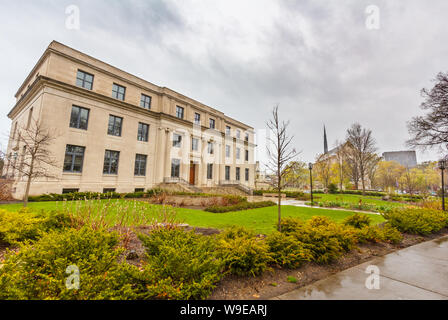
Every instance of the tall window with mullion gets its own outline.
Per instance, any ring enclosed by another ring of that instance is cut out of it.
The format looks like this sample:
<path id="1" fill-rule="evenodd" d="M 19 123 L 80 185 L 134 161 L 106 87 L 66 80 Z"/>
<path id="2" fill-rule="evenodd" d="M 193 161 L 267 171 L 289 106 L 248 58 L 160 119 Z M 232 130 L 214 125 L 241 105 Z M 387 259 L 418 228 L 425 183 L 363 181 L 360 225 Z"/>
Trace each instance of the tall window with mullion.
<path id="1" fill-rule="evenodd" d="M 149 125 L 148 124 L 140 123 L 139 121 L 138 128 L 138 135 L 137 140 L 140 141 L 147 142 L 148 140 Z"/>
<path id="2" fill-rule="evenodd" d="M 228 180 L 226 181 L 230 180 L 230 166 L 225 166 L 225 180 Z"/>
<path id="3" fill-rule="evenodd" d="M 209 179 L 209 180 L 213 179 L 213 165 L 212 163 L 208 163 L 207 166 L 207 179 Z"/>
<path id="4" fill-rule="evenodd" d="M 89 113 L 89 109 L 84 108 L 76 106 L 72 106 L 70 122 L 70 127 L 80 129 L 87 130 L 88 125 Z"/>
<path id="5" fill-rule="evenodd" d="M 208 142 L 208 153 L 210 154 L 214 154 L 214 143 L 212 142 Z"/>
<path id="6" fill-rule="evenodd" d="M 108 130 L 108 134 L 110 135 L 117 136 L 121 136 L 122 128 L 123 118 L 112 115 L 109 116 Z"/>
<path id="7" fill-rule="evenodd" d="M 249 170 L 247 167 L 245 170 L 245 181 L 249 181 Z"/>
<path id="8" fill-rule="evenodd" d="M 179 178 L 180 176 L 180 159 L 172 159 L 171 166 L 171 177 L 174 178 Z"/>
<path id="9" fill-rule="evenodd" d="M 192 151 L 198 151 L 199 149 L 199 139 L 195 138 L 192 138 Z"/>
<path id="10" fill-rule="evenodd" d="M 196 125 L 200 125 L 201 123 L 201 115 L 199 113 L 195 113 L 194 120 L 194 122 Z"/>
<path id="11" fill-rule="evenodd" d="M 137 154 L 136 153 L 135 166 L 134 175 L 137 176 L 144 176 L 146 175 L 146 171 L 147 155 Z"/>
<path id="12" fill-rule="evenodd" d="M 225 148 L 225 152 L 226 158 L 229 158 L 231 153 L 231 149 L 230 145 L 226 145 Z"/>
<path id="13" fill-rule="evenodd" d="M 236 167 L 236 180 L 239 181 L 240 179 L 240 167 Z"/>
<path id="14" fill-rule="evenodd" d="M 119 151 L 107 150 L 105 152 L 103 174 L 117 174 L 118 172 L 119 157 L 120 153 Z"/>
<path id="15" fill-rule="evenodd" d="M 82 171 L 84 154 L 85 152 L 85 147 L 72 145 L 67 145 L 66 148 L 63 171 L 66 172 L 81 173 Z"/>
<path id="16" fill-rule="evenodd" d="M 114 83 L 113 86 L 112 93 L 112 97 L 116 99 L 124 101 L 125 99 L 125 93 L 126 89 L 124 86 L 120 86 L 120 85 Z"/>
<path id="17" fill-rule="evenodd" d="M 141 97 L 140 106 L 144 108 L 149 109 L 151 108 L 151 97 L 144 94 L 141 94 Z"/>
<path id="18" fill-rule="evenodd" d="M 179 106 L 176 106 L 176 117 L 180 119 L 184 119 L 184 108 Z"/>
<path id="19" fill-rule="evenodd" d="M 92 90 L 93 86 L 93 81 L 94 77 L 93 75 L 80 70 L 79 69 L 77 73 L 76 84 L 77 86 L 90 90 Z"/>

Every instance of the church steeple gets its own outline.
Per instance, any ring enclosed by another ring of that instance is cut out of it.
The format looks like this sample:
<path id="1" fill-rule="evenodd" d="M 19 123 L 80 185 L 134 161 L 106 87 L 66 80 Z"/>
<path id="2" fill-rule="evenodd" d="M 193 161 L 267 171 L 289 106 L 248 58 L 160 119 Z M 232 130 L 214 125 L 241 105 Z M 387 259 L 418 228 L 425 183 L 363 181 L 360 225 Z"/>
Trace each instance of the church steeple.
<path id="1" fill-rule="evenodd" d="M 324 127 L 324 154 L 327 154 L 328 152 L 328 147 L 327 138 L 325 124 Z"/>

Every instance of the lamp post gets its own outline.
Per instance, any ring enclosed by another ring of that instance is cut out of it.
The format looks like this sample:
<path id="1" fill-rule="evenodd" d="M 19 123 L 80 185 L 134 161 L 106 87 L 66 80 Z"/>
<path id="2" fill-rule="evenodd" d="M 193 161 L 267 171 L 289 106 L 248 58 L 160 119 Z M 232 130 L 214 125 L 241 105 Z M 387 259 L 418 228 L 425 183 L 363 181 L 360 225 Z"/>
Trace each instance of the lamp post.
<path id="1" fill-rule="evenodd" d="M 310 163 L 309 162 L 308 167 L 310 171 L 310 186 L 311 202 L 311 206 L 313 206 L 313 193 L 312 176 L 312 171 L 313 165 L 314 164 Z"/>
<path id="2" fill-rule="evenodd" d="M 445 194 L 444 177 L 444 171 L 446 168 L 446 162 L 443 158 L 442 160 L 440 160 L 438 164 L 441 171 L 442 192 L 442 210 L 445 211 Z"/>

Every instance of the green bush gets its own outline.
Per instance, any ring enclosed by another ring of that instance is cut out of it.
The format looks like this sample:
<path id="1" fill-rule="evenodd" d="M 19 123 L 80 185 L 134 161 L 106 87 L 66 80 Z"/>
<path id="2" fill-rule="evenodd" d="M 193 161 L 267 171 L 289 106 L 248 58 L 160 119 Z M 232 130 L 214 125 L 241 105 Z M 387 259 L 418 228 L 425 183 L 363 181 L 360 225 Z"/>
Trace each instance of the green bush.
<path id="1" fill-rule="evenodd" d="M 338 188 L 336 184 L 332 183 L 331 182 L 328 186 L 328 191 L 330 194 L 334 194 L 338 192 Z"/>
<path id="2" fill-rule="evenodd" d="M 389 221 L 390 225 L 396 228 L 401 232 L 425 235 L 437 232 L 444 228 L 448 223 L 448 216 L 446 212 L 438 210 L 419 208 L 398 208 L 400 209 L 395 209 L 388 213 L 383 214 L 384 218 Z"/>
<path id="3" fill-rule="evenodd" d="M 343 224 L 345 225 L 354 227 L 360 229 L 366 226 L 369 226 L 371 222 L 371 218 L 365 214 L 359 214 L 357 213 L 344 219 Z"/>
<path id="4" fill-rule="evenodd" d="M 354 246 L 356 242 L 356 238 L 354 228 L 349 227 L 345 227 L 336 223 L 325 217 L 313 217 L 304 223 L 300 219 L 294 218 L 289 218 L 284 229 L 282 229 L 284 233 L 294 236 L 298 241 L 302 242 L 305 248 L 310 250 L 313 261 L 323 264 L 332 262 L 342 255 L 346 251 L 350 251 Z"/>
<path id="5" fill-rule="evenodd" d="M 281 230 L 283 233 L 290 234 L 303 229 L 304 227 L 304 221 L 297 218 L 287 217 L 281 219 Z"/>
<path id="6" fill-rule="evenodd" d="M 386 223 L 383 227 L 382 229 L 382 233 L 383 241 L 385 241 L 396 244 L 400 243 L 403 239 L 403 237 L 401 233 L 397 228 L 393 227 L 390 223 Z"/>
<path id="7" fill-rule="evenodd" d="M 273 206 L 277 205 L 274 202 L 270 201 L 262 201 L 260 202 L 242 202 L 235 205 L 225 206 L 211 206 L 206 208 L 205 211 L 216 213 L 222 213 L 229 212 L 246 210 Z"/>
<path id="8" fill-rule="evenodd" d="M 268 246 L 272 257 L 275 264 L 282 267 L 294 269 L 300 267 L 303 263 L 312 259 L 311 252 L 305 248 L 304 244 L 300 242 L 293 236 L 282 233 L 276 231 L 270 234 L 265 240 Z"/>
<path id="9" fill-rule="evenodd" d="M 181 229 L 158 229 L 147 235 L 138 235 L 146 248 L 147 260 L 142 274 L 138 276 L 141 284 L 139 294 L 142 298 L 173 299 L 205 299 L 215 287 L 217 282 L 222 278 L 224 265 L 222 260 L 217 257 L 217 243 L 214 238 L 196 234 L 192 231 L 186 232 Z"/>
<path id="10" fill-rule="evenodd" d="M 218 251 L 218 256 L 225 262 L 226 270 L 232 274 L 243 276 L 249 275 L 254 276 L 258 275 L 265 271 L 272 259 L 269 253 L 269 248 L 263 239 L 257 237 L 251 232 L 241 227 L 232 227 L 222 233 L 218 236 L 218 242 L 219 246 Z"/>
<path id="11" fill-rule="evenodd" d="M 71 300 L 114 299 L 136 299 L 129 276 L 135 268 L 125 263 L 121 264 L 117 262 L 118 257 L 122 251 L 116 248 L 118 240 L 117 234 L 103 231 L 95 231 L 85 228 L 80 230 L 70 229 L 63 232 L 52 231 L 31 245 L 23 245 L 18 253 L 10 252 L 7 256 L 3 266 L 0 270 L 0 299 L 54 299 Z M 65 272 L 69 266 L 76 266 L 79 270 L 80 283 L 78 289 L 67 289 L 66 282 L 70 275 Z"/>
<path id="12" fill-rule="evenodd" d="M 38 217 L 38 215 L 25 210 L 18 212 L 9 212 L 0 208 L 0 242 L 4 242 L 8 244 L 17 244 L 23 241 L 28 240 L 33 240 L 38 238 L 41 228 L 45 221 L 45 219 L 41 217 Z"/>
<path id="13" fill-rule="evenodd" d="M 383 242 L 389 242 L 395 244 L 400 243 L 403 239 L 402 235 L 399 230 L 392 226 L 387 222 L 384 226 L 365 226 L 361 228 L 356 230 L 356 237 L 359 243 L 374 242 L 374 243 Z"/>

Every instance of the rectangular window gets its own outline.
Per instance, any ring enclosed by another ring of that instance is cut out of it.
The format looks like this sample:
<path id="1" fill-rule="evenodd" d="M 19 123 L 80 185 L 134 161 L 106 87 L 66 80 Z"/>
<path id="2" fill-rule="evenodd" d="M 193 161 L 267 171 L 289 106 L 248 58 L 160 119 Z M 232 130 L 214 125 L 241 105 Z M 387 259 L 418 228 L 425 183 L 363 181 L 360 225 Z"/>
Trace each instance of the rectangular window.
<path id="1" fill-rule="evenodd" d="M 247 141 L 248 143 L 249 139 L 249 133 L 245 133 L 245 141 Z"/>
<path id="2" fill-rule="evenodd" d="M 93 86 L 93 82 L 94 76 L 91 74 L 78 70 L 77 74 L 76 83 L 77 86 L 90 90 L 92 90 Z"/>
<path id="3" fill-rule="evenodd" d="M 62 189 L 62 194 L 67 194 L 72 193 L 79 192 L 79 189 L 73 188 L 71 189 Z"/>
<path id="4" fill-rule="evenodd" d="M 176 117 L 180 119 L 183 119 L 184 117 L 184 108 L 179 106 L 176 106 Z"/>
<path id="5" fill-rule="evenodd" d="M 89 113 L 89 109 L 84 108 L 76 106 L 72 106 L 70 122 L 70 127 L 80 129 L 87 130 L 88 125 Z"/>
<path id="6" fill-rule="evenodd" d="M 149 126 L 148 124 L 140 123 L 139 121 L 138 128 L 138 133 L 137 140 L 139 141 L 148 142 L 148 138 Z"/>
<path id="7" fill-rule="evenodd" d="M 103 193 L 112 193 L 116 191 L 116 188 L 103 188 Z"/>
<path id="8" fill-rule="evenodd" d="M 230 180 L 230 166 L 225 166 L 225 180 L 228 180 L 226 181 Z"/>
<path id="9" fill-rule="evenodd" d="M 249 161 L 249 151 L 247 150 L 245 150 L 245 161 Z"/>
<path id="10" fill-rule="evenodd" d="M 232 135 L 231 134 L 231 127 L 230 126 L 226 126 L 226 129 L 225 134 L 228 136 Z"/>
<path id="11" fill-rule="evenodd" d="M 171 168 L 171 177 L 175 178 L 179 178 L 180 176 L 180 159 L 172 159 Z"/>
<path id="12" fill-rule="evenodd" d="M 240 157 L 240 148 L 236 148 L 236 159 L 238 159 L 239 161 Z"/>
<path id="13" fill-rule="evenodd" d="M 151 109 L 151 97 L 144 94 L 141 94 L 141 97 L 140 106 L 146 109 Z"/>
<path id="14" fill-rule="evenodd" d="M 114 83 L 113 86 L 112 93 L 112 97 L 116 99 L 124 101 L 125 99 L 125 94 L 126 88 L 117 84 Z"/>
<path id="15" fill-rule="evenodd" d="M 201 123 L 201 115 L 199 113 L 195 113 L 194 123 L 198 125 L 202 124 Z"/>
<path id="16" fill-rule="evenodd" d="M 103 174 L 111 174 L 116 175 L 118 172 L 119 156 L 120 152 L 118 151 L 106 150 L 105 153 L 103 170 Z"/>
<path id="17" fill-rule="evenodd" d="M 81 173 L 82 171 L 84 154 L 85 152 L 85 147 L 72 145 L 67 145 L 66 148 L 63 171 L 66 172 Z"/>
<path id="18" fill-rule="evenodd" d="M 238 128 L 236 131 L 236 138 L 239 139 L 240 139 L 241 136 L 241 132 Z"/>
<path id="19" fill-rule="evenodd" d="M 121 136 L 122 126 L 123 118 L 111 115 L 109 117 L 108 130 L 108 134 L 110 135 L 117 136 Z"/>
<path id="20" fill-rule="evenodd" d="M 236 167 L 236 180 L 239 181 L 240 179 L 240 167 Z"/>
<path id="21" fill-rule="evenodd" d="M 245 181 L 249 181 L 249 170 L 247 167 L 245 170 Z"/>
<path id="22" fill-rule="evenodd" d="M 25 128 L 29 129 L 32 119 L 33 111 L 33 107 L 31 107 L 31 108 L 28 115 L 27 127 Z"/>
<path id="23" fill-rule="evenodd" d="M 198 151 L 199 149 L 199 140 L 195 138 L 192 138 L 192 151 Z"/>
<path id="24" fill-rule="evenodd" d="M 209 121 L 210 129 L 215 129 L 215 120 L 210 118 L 209 120 L 211 121 Z"/>
<path id="25" fill-rule="evenodd" d="M 134 192 L 143 192 L 146 190 L 143 188 L 135 188 Z"/>
<path id="26" fill-rule="evenodd" d="M 177 147 L 179 148 L 181 147 L 182 137 L 181 135 L 177 134 L 174 133 L 173 136 L 173 147 Z"/>
<path id="27" fill-rule="evenodd" d="M 135 166 L 134 175 L 137 176 L 144 176 L 146 175 L 146 171 L 147 155 L 137 154 L 136 153 Z"/>
<path id="28" fill-rule="evenodd" d="M 230 156 L 230 146 L 228 145 L 226 145 L 225 148 L 226 157 L 229 158 Z"/>
<path id="29" fill-rule="evenodd" d="M 211 180 L 212 178 L 213 180 L 213 164 L 209 163 L 208 165 L 207 163 L 207 179 Z"/>
<path id="30" fill-rule="evenodd" d="M 208 153 L 210 154 L 214 154 L 214 147 L 213 142 L 208 142 Z"/>

